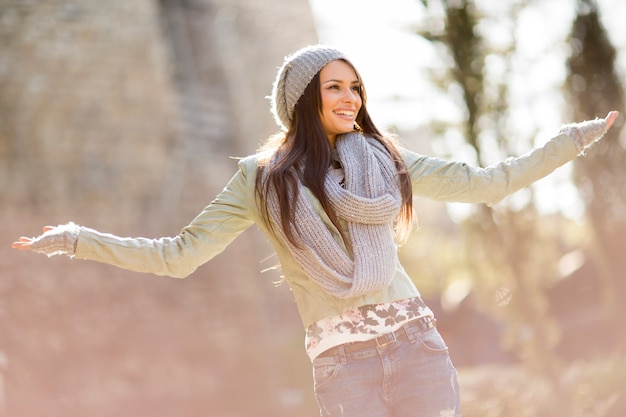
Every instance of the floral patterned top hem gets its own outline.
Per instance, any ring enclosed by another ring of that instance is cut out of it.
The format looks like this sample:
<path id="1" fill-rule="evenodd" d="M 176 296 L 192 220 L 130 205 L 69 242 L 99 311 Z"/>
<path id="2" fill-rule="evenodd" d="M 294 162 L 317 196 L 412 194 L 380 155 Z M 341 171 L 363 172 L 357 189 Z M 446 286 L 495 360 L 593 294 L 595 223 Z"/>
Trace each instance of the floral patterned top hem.
<path id="1" fill-rule="evenodd" d="M 372 340 L 384 334 L 394 332 L 408 322 L 426 316 L 434 316 L 433 312 L 426 305 L 421 298 L 415 297 L 389 303 L 360 306 L 337 316 L 322 319 L 313 324 L 306 329 L 305 340 L 306 351 L 312 361 L 320 354 L 331 348 L 347 343 Z"/>

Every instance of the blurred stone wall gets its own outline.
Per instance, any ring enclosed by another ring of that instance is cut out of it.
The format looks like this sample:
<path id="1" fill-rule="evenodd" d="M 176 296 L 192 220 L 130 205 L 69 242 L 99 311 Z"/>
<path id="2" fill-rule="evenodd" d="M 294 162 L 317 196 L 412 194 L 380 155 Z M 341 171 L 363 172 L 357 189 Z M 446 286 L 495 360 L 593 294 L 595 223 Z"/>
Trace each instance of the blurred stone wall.
<path id="1" fill-rule="evenodd" d="M 0 261 L 0 357 L 7 360 L 0 372 L 0 416 L 117 416 L 121 415 L 182 416 L 317 416 L 311 393 L 310 369 L 303 351 L 303 334 L 291 295 L 285 285 L 274 288 L 279 272 L 259 273 L 277 262 L 264 238 L 250 229 L 223 253 L 184 281 L 136 274 L 99 264 L 11 251 L 10 242 L 21 235 L 36 235 L 43 225 L 71 221 L 120 235 L 156 237 L 175 234 L 216 195 L 237 168 L 233 157 L 253 153 L 264 138 L 276 130 L 266 99 L 282 56 L 317 39 L 307 1 L 258 0 L 64 1 L 0 0 Z"/>
<path id="2" fill-rule="evenodd" d="M 168 76 L 168 62 L 158 25 L 158 10 L 148 1 L 121 2 L 67 1 L 2 1 L 1 6 L 0 34 L 2 45 L 0 73 L 1 148 L 3 204 L 11 203 L 52 212 L 74 205 L 88 206 L 108 205 L 114 200 L 119 211 L 131 211 L 135 200 L 145 205 L 158 201 L 164 176 L 162 168 L 167 162 L 167 151 L 173 139 L 174 113 L 172 83 Z M 134 195 L 133 201 L 121 196 Z M 71 203 L 69 198 L 81 198 Z"/>

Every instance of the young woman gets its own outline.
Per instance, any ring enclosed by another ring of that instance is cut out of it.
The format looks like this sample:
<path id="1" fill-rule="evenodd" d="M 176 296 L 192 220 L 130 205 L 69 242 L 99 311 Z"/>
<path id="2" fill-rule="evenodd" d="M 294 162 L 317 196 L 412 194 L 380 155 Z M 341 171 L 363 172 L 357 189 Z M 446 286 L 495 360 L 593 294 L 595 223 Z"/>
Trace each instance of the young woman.
<path id="1" fill-rule="evenodd" d="M 261 151 L 240 161 L 238 170 L 220 194 L 177 236 L 157 239 L 122 238 L 70 223 L 44 229 L 44 234 L 34 238 L 21 237 L 12 247 L 52 255 L 56 254 L 108 263 L 125 269 L 183 278 L 218 254 L 243 231 L 255 223 L 268 237 L 277 252 L 285 277 L 293 292 L 306 333 L 306 349 L 313 363 L 315 391 L 322 416 L 367 417 L 454 417 L 460 415 L 457 377 L 445 344 L 435 326 L 433 314 L 398 261 L 397 245 L 411 231 L 413 194 L 444 201 L 494 204 L 513 192 L 541 178 L 582 153 L 585 148 L 605 134 L 619 114 L 612 112 L 602 119 L 564 126 L 556 137 L 524 156 L 511 158 L 485 169 L 423 156 L 403 149 L 377 129 L 367 112 L 365 91 L 359 73 L 339 50 L 319 45 L 304 48 L 286 58 L 276 77 L 271 98 L 272 111 L 283 131 L 269 138 Z"/>

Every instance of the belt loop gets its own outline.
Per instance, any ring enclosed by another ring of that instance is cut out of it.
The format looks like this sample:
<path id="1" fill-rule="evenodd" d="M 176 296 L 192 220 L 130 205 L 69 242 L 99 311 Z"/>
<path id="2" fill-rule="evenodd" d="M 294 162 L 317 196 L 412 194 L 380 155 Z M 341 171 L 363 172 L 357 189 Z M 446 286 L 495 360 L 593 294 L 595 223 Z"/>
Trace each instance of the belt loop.
<path id="1" fill-rule="evenodd" d="M 396 332 L 392 332 L 387 334 L 382 335 L 375 339 L 376 344 L 378 348 L 383 348 L 388 345 L 396 342 L 397 340 Z"/>
<path id="2" fill-rule="evenodd" d="M 425 332 L 435 327 L 436 327 L 436 319 L 429 316 L 425 316 L 408 323 L 402 327 L 410 342 L 412 343 L 417 340 L 417 335 Z"/>
<path id="3" fill-rule="evenodd" d="M 412 344 L 416 342 L 415 332 L 411 330 L 411 324 L 415 324 L 410 322 L 409 322 L 402 327 L 402 329 L 406 335 L 410 343 Z"/>

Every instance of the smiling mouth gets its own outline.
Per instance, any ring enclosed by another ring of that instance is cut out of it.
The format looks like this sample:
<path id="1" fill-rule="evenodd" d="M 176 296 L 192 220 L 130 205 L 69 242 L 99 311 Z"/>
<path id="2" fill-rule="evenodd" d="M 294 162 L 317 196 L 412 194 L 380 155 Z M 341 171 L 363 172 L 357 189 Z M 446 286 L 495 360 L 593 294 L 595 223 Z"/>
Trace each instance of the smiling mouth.
<path id="1" fill-rule="evenodd" d="M 334 113 L 340 116 L 352 118 L 354 117 L 355 113 L 354 111 L 342 110 L 337 110 L 339 111 L 335 111 Z"/>

